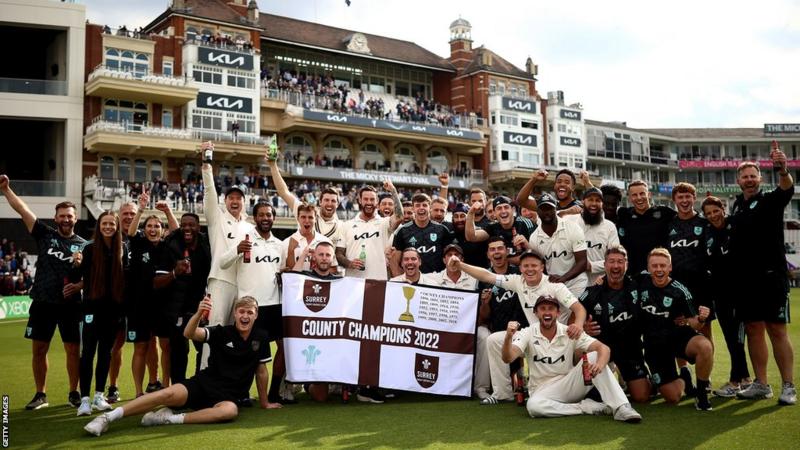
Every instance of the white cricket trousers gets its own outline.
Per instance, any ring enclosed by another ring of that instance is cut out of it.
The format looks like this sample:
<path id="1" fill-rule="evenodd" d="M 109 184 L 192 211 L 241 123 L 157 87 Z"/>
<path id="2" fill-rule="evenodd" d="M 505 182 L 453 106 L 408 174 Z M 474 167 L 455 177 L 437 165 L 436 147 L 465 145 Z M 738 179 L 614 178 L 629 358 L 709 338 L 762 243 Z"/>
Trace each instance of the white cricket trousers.
<path id="1" fill-rule="evenodd" d="M 527 402 L 527 411 L 531 417 L 553 417 L 583 414 L 579 402 L 584 399 L 587 393 L 591 390 L 592 386 L 585 386 L 583 380 L 582 364 L 577 364 L 568 373 L 561 378 L 539 387 L 532 393 Z M 627 398 L 609 368 L 605 367 L 599 374 L 592 379 L 592 384 L 599 392 L 603 402 L 615 410 L 622 405 L 628 403 Z M 587 354 L 590 363 L 594 363 L 597 358 L 597 352 L 591 352 Z"/>
<path id="2" fill-rule="evenodd" d="M 209 322 L 208 326 L 223 325 L 227 325 L 232 324 L 232 315 L 233 305 L 238 295 L 238 289 L 236 285 L 217 279 L 208 279 L 208 291 L 211 296 L 212 306 L 209 316 Z M 201 370 L 207 367 L 210 350 L 209 345 L 204 343 L 201 362 Z"/>
<path id="3" fill-rule="evenodd" d="M 478 326 L 477 332 L 475 362 L 473 389 L 476 394 L 479 392 L 485 393 L 489 391 L 490 385 L 490 369 L 487 351 L 487 340 L 491 333 L 487 327 L 483 326 Z"/>
<path id="4" fill-rule="evenodd" d="M 506 333 L 504 330 L 490 334 L 486 340 L 486 351 L 488 359 L 492 389 L 492 396 L 500 400 L 510 400 L 513 396 L 513 391 L 512 380 L 509 365 L 502 360 L 502 348 Z"/>

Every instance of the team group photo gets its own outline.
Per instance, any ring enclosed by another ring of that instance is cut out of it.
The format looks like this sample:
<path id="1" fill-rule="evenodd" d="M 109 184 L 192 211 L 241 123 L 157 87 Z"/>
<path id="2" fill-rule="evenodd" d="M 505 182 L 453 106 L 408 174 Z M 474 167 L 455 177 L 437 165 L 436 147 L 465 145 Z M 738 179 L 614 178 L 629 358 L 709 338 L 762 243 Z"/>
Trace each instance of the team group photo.
<path id="1" fill-rule="evenodd" d="M 495 14 L 477 21 L 475 36 L 499 50 L 473 44 L 473 26 L 461 17 L 449 24 L 449 56 L 425 37 L 367 25 L 388 13 L 365 1 L 316 1 L 304 7 L 243 0 L 173 0 L 115 7 L 104 1 L 0 0 L 0 34 L 28 45 L 12 51 L 20 67 L 0 69 L 0 129 L 18 135 L 0 159 L 0 386 L 4 448 L 154 447 L 395 448 L 437 447 L 794 448 L 799 441 L 794 347 L 800 337 L 790 321 L 800 299 L 800 190 L 800 111 L 794 105 L 750 116 L 751 129 L 730 127 L 743 116 L 723 121 L 658 116 L 631 117 L 636 124 L 665 123 L 660 129 L 589 119 L 611 113 L 598 107 L 565 102 L 563 91 L 542 92 L 554 83 L 531 57 L 519 65 L 499 55 L 532 44 L 493 40 Z M 482 5 L 429 5 L 450 17 L 462 10 L 478 19 Z M 772 121 L 752 128 L 755 115 Z"/>

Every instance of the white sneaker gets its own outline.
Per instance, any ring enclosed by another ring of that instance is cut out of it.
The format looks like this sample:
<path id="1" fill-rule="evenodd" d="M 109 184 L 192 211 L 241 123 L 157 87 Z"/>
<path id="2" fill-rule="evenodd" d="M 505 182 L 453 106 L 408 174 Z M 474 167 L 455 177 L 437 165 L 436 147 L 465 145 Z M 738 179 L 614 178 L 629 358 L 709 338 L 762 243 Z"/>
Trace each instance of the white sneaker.
<path id="1" fill-rule="evenodd" d="M 486 388 L 482 387 L 479 387 L 474 390 L 474 394 L 481 400 L 482 400 L 490 396 L 490 394 L 488 393 Z"/>
<path id="2" fill-rule="evenodd" d="M 105 411 L 112 409 L 112 407 L 106 400 L 102 392 L 96 392 L 94 398 L 92 402 L 92 410 Z"/>
<path id="3" fill-rule="evenodd" d="M 611 415 L 612 411 L 611 407 L 604 403 L 598 402 L 588 398 L 584 398 L 579 404 L 580 407 L 583 413 L 589 415 Z"/>
<path id="4" fill-rule="evenodd" d="M 782 386 L 782 391 L 778 401 L 779 405 L 795 405 L 797 401 L 797 395 L 795 386 L 792 383 L 784 382 Z"/>
<path id="5" fill-rule="evenodd" d="M 614 420 L 621 421 L 629 423 L 639 423 L 642 419 L 641 415 L 631 407 L 630 403 L 625 403 L 617 408 L 614 412 Z"/>
<path id="6" fill-rule="evenodd" d="M 170 408 L 165 407 L 156 411 L 152 411 L 147 413 L 142 417 L 141 424 L 143 426 L 151 426 L 166 425 L 170 423 L 169 419 L 174 413 Z"/>
<path id="7" fill-rule="evenodd" d="M 90 421 L 84 428 L 87 432 L 96 436 L 99 436 L 107 430 L 109 426 L 110 421 L 108 417 L 108 413 L 105 413 Z"/>
<path id="8" fill-rule="evenodd" d="M 729 382 L 714 391 L 714 396 L 725 398 L 729 398 L 736 397 L 736 395 L 741 389 L 740 387 Z"/>
<path id="9" fill-rule="evenodd" d="M 87 416 L 91 415 L 92 410 L 92 406 L 89 397 L 82 397 L 80 405 L 77 411 L 77 416 Z"/>

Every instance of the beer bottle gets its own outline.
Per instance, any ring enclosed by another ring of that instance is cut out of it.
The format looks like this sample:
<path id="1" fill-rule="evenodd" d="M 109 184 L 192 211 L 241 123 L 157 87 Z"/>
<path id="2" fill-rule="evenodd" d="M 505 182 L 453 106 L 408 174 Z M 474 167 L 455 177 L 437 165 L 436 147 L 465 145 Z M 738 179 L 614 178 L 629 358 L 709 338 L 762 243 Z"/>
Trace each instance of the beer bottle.
<path id="1" fill-rule="evenodd" d="M 191 262 L 188 249 L 184 249 L 183 256 L 184 259 L 187 263 L 187 268 L 185 274 L 191 274 Z"/>
<path id="2" fill-rule="evenodd" d="M 200 325 L 204 326 L 208 324 L 210 311 L 206 310 L 204 310 L 201 315 Z M 211 301 L 211 294 L 207 292 L 206 296 L 208 299 L 210 303 Z"/>
<path id="3" fill-rule="evenodd" d="M 583 353 L 581 357 L 582 361 L 583 382 L 585 386 L 592 386 L 592 377 L 589 366 L 588 358 L 586 353 Z"/>
<path id="4" fill-rule="evenodd" d="M 245 250 L 243 254 L 243 263 L 250 263 L 251 261 L 251 251 L 249 250 Z M 250 242 L 249 238 L 249 234 L 245 234 L 245 242 Z"/>
<path id="5" fill-rule="evenodd" d="M 213 151 L 214 149 L 213 144 L 209 143 L 210 144 L 204 151 L 203 158 L 205 163 L 211 164 L 211 163 L 213 159 Z"/>

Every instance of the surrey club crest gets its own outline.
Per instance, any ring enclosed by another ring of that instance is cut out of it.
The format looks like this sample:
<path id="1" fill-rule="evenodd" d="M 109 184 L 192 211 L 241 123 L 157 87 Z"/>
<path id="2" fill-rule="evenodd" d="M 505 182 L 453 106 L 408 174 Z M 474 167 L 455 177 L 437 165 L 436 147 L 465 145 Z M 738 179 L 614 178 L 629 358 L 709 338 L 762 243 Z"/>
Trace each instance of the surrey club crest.
<path id="1" fill-rule="evenodd" d="M 414 372 L 416 380 L 421 387 L 427 389 L 434 385 L 438 378 L 439 370 L 439 357 L 415 353 L 415 363 Z"/>
<path id="2" fill-rule="evenodd" d="M 330 283 L 322 281 L 314 280 L 305 280 L 303 290 L 303 302 L 308 309 L 313 312 L 319 312 L 327 306 L 330 298 Z"/>

